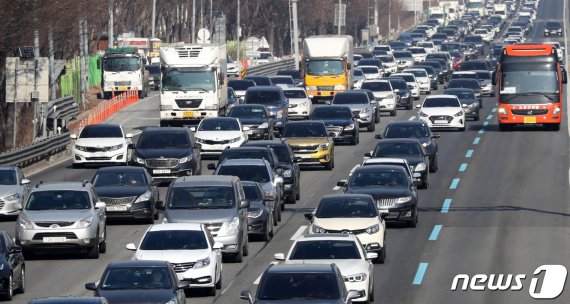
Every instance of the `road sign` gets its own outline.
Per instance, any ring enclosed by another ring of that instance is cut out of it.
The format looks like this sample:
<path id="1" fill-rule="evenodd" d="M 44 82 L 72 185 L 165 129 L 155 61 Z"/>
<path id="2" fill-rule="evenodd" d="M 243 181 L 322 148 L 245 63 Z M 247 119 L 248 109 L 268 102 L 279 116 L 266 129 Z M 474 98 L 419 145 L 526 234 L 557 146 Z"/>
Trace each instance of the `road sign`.
<path id="1" fill-rule="evenodd" d="M 341 26 L 345 26 L 346 24 L 346 4 L 341 4 L 340 15 L 340 20 Z M 334 26 L 338 26 L 339 20 L 338 9 L 339 5 L 337 4 L 335 4 L 334 21 Z"/>

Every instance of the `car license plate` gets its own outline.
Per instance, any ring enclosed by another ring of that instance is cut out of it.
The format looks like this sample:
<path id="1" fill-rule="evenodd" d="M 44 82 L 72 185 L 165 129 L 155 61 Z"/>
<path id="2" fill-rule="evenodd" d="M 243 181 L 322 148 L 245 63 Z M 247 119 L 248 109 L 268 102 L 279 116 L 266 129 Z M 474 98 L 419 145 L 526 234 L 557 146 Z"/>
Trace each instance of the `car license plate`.
<path id="1" fill-rule="evenodd" d="M 105 157 L 105 153 L 103 152 L 97 152 L 93 154 L 93 157 Z"/>
<path id="2" fill-rule="evenodd" d="M 127 91 L 128 89 L 128 87 L 126 86 L 119 86 L 117 87 L 118 91 Z"/>
<path id="3" fill-rule="evenodd" d="M 66 242 L 66 237 L 43 237 L 43 243 L 53 243 Z"/>
<path id="4" fill-rule="evenodd" d="M 536 122 L 536 117 L 524 117 L 524 123 L 527 124 L 535 124 Z"/>
<path id="5" fill-rule="evenodd" d="M 196 117 L 195 113 L 190 111 L 187 111 L 183 112 L 183 117 L 185 118 L 189 118 Z"/>
<path id="6" fill-rule="evenodd" d="M 301 158 L 311 158 L 312 155 L 310 154 L 299 154 L 298 156 Z"/>
<path id="7" fill-rule="evenodd" d="M 446 124 L 448 123 L 447 120 L 435 120 L 434 123 L 439 124 Z"/>
<path id="8" fill-rule="evenodd" d="M 107 206 L 106 209 L 108 211 L 126 211 L 128 210 L 127 206 L 118 205 L 116 206 Z"/>
<path id="9" fill-rule="evenodd" d="M 153 169 L 153 174 L 169 174 L 170 172 L 170 170 L 168 169 L 155 169 L 154 171 Z"/>
<path id="10" fill-rule="evenodd" d="M 225 147 L 222 145 L 212 145 L 210 149 L 213 150 L 224 150 Z"/>

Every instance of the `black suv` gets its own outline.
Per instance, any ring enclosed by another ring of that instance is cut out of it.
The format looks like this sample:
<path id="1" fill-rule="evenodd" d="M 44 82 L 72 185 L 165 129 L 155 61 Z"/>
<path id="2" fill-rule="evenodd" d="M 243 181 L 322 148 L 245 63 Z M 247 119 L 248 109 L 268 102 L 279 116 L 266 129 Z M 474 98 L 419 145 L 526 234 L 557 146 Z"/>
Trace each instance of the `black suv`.
<path id="1" fill-rule="evenodd" d="M 248 140 L 259 139 L 273 139 L 274 135 L 273 133 L 274 121 L 265 106 L 256 104 L 240 104 L 233 107 L 228 114 L 228 117 L 238 118 L 243 126 L 249 127 L 248 136 Z"/>
<path id="2" fill-rule="evenodd" d="M 359 144 L 359 124 L 356 118 L 354 118 L 349 107 L 345 106 L 336 106 L 332 105 L 325 107 L 318 107 L 314 109 L 310 117 L 310 120 L 319 120 L 323 122 L 328 132 L 335 142 L 347 142 L 353 145 Z"/>
<path id="3" fill-rule="evenodd" d="M 241 146 L 246 147 L 267 147 L 272 148 L 279 162 L 279 166 L 283 169 L 282 174 L 284 181 L 284 189 L 285 203 L 292 204 L 300 199 L 300 169 L 298 163 L 302 160 L 298 157 L 295 157 L 293 152 L 288 144 L 282 140 L 264 140 L 260 141 L 248 141 Z"/>
<path id="4" fill-rule="evenodd" d="M 183 176 L 200 175 L 202 171 L 201 164 L 200 148 L 196 145 L 195 140 L 190 129 L 181 127 L 149 127 L 144 129 L 139 138 L 137 143 L 129 145 L 129 148 L 134 149 L 131 161 L 133 165 L 145 167 L 151 176 L 156 179 L 171 180 Z"/>

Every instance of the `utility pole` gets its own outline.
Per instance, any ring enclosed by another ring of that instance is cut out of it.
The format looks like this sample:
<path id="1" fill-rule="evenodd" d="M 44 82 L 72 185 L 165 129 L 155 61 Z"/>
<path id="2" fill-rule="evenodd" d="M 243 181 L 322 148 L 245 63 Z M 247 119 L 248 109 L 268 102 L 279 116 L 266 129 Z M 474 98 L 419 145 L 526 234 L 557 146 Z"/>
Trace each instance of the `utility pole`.
<path id="1" fill-rule="evenodd" d="M 391 6 L 391 1 L 393 0 L 389 0 L 388 5 L 388 33 L 387 37 L 389 41 L 391 38 L 391 29 L 392 31 L 391 20 L 392 13 Z"/>
<path id="2" fill-rule="evenodd" d="M 111 49 L 114 45 L 114 0 L 109 0 L 109 9 L 108 7 L 109 13 L 109 27 L 108 31 L 109 39 L 109 46 Z"/>
<path id="3" fill-rule="evenodd" d="M 236 59 L 238 68 L 240 73 L 241 73 L 241 69 L 240 52 L 240 37 L 241 33 L 240 16 L 240 0 L 237 0 L 237 40 L 237 47 L 236 45 L 237 50 Z"/>
<path id="4" fill-rule="evenodd" d="M 201 0 L 200 7 L 200 27 L 201 29 L 204 28 L 203 23 L 203 14 L 204 0 Z"/>
<path id="5" fill-rule="evenodd" d="M 152 29 L 151 38 L 155 38 L 156 22 L 156 0 L 152 0 Z"/>
<path id="6" fill-rule="evenodd" d="M 342 0 L 339 0 L 338 7 L 338 35 L 341 35 L 341 19 L 342 21 L 341 14 Z"/>
<path id="7" fill-rule="evenodd" d="M 34 73 L 34 91 L 38 91 L 39 68 L 40 46 L 40 42 L 38 25 L 37 10 L 37 0 L 35 0 L 34 3 L 35 16 L 34 17 L 34 24 L 36 28 L 34 31 L 34 68 L 35 66 Z M 34 116 L 32 124 L 33 124 L 33 133 L 32 142 L 34 142 L 37 136 L 37 129 L 39 124 L 38 115 L 38 106 L 39 100 L 31 100 L 34 111 Z"/>
<path id="8" fill-rule="evenodd" d="M 190 42 L 194 43 L 195 41 L 195 37 L 196 15 L 196 0 L 193 0 L 192 3 L 192 17 L 191 36 L 191 40 Z"/>
<path id="9" fill-rule="evenodd" d="M 378 1 L 380 0 L 374 0 L 374 29 L 373 34 L 374 32 L 373 36 L 371 34 L 372 42 L 373 40 L 374 42 L 374 38 L 372 38 L 373 37 L 375 36 L 377 42 L 379 35 L 379 14 L 378 10 L 379 8 Z"/>
<path id="10" fill-rule="evenodd" d="M 14 85 L 14 101 L 13 106 L 14 104 L 14 110 L 13 114 L 14 118 L 13 131 L 13 144 L 12 149 L 16 149 L 17 129 L 17 106 L 19 101 L 17 100 L 18 84 L 18 74 L 19 68 L 20 58 L 17 58 L 15 63 L 14 80 L 15 80 Z"/>
<path id="11" fill-rule="evenodd" d="M 84 62 L 85 54 L 83 44 L 83 31 L 84 23 L 81 17 L 79 19 L 79 33 L 80 65 L 80 88 L 81 92 L 80 93 L 80 103 L 83 104 L 84 109 L 85 107 L 84 99 L 85 77 L 85 60 Z"/>
<path id="12" fill-rule="evenodd" d="M 209 25 L 210 31 L 213 35 L 214 30 L 213 17 L 213 0 L 210 0 L 210 4 L 209 21 Z"/>
<path id="13" fill-rule="evenodd" d="M 299 57 L 298 28 L 297 6 L 297 4 L 298 0 L 291 0 L 292 4 L 293 30 L 293 38 L 292 36 L 294 47 L 294 51 L 295 69 L 299 70 Z"/>

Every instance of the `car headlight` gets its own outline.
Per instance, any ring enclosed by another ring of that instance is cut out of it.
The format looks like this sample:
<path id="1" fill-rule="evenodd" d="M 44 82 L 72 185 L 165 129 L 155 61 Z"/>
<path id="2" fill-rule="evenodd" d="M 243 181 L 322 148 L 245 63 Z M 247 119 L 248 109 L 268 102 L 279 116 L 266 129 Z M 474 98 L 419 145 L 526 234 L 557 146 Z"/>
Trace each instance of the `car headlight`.
<path id="1" fill-rule="evenodd" d="M 413 198 L 412 196 L 408 196 L 406 197 L 402 197 L 398 198 L 397 203 L 400 204 L 408 202 L 412 200 Z"/>
<path id="2" fill-rule="evenodd" d="M 241 140 L 241 136 L 239 137 L 233 138 L 229 140 L 229 143 L 233 143 L 237 142 Z"/>
<path id="3" fill-rule="evenodd" d="M 421 82 L 424 84 L 428 84 L 430 82 L 429 79 L 427 80 L 422 80 Z"/>
<path id="4" fill-rule="evenodd" d="M 378 232 L 379 230 L 379 224 L 374 224 L 376 225 L 371 226 L 367 228 L 366 227 L 366 232 L 369 234 L 374 234 Z"/>
<path id="5" fill-rule="evenodd" d="M 143 164 L 143 165 L 145 164 L 145 160 L 141 158 L 134 156 L 133 159 L 136 163 Z"/>
<path id="6" fill-rule="evenodd" d="M 33 229 L 33 225 L 32 221 L 26 219 L 22 217 L 21 216 L 18 220 L 18 223 L 22 229 Z"/>
<path id="7" fill-rule="evenodd" d="M 288 169 L 286 170 L 285 170 L 281 173 L 283 173 L 283 177 L 284 177 L 288 178 L 292 176 L 292 170 Z"/>
<path id="8" fill-rule="evenodd" d="M 111 81 L 104 81 L 104 86 L 106 87 L 113 86 L 114 83 Z"/>
<path id="9" fill-rule="evenodd" d="M 419 116 L 424 117 L 429 117 L 429 115 L 421 111 L 419 112 Z"/>
<path id="10" fill-rule="evenodd" d="M 478 102 L 474 102 L 468 106 L 471 108 L 475 108 L 479 107 L 479 103 Z"/>
<path id="11" fill-rule="evenodd" d="M 501 115 L 507 115 L 507 112 L 505 108 L 500 108 L 502 107 L 498 108 L 498 113 Z"/>
<path id="12" fill-rule="evenodd" d="M 250 210 L 247 212 L 247 216 L 250 218 L 257 218 L 261 216 L 263 212 L 263 210 L 261 209 L 253 209 L 255 210 Z"/>
<path id="13" fill-rule="evenodd" d="M 77 150 L 86 152 L 87 150 L 87 148 L 83 146 L 75 145 L 75 149 L 77 149 Z"/>
<path id="14" fill-rule="evenodd" d="M 234 235 L 238 234 L 240 226 L 240 222 L 239 217 L 234 217 L 229 223 L 228 221 L 225 229 L 220 229 L 220 232 L 217 234 L 220 236 L 225 236 Z"/>
<path id="15" fill-rule="evenodd" d="M 268 200 L 275 200 L 276 198 L 276 194 L 274 190 L 272 189 L 270 190 L 265 190 L 265 195 Z"/>
<path id="16" fill-rule="evenodd" d="M 324 143 L 326 144 L 321 144 L 319 145 L 322 150 L 328 150 L 330 145 L 329 143 Z"/>
<path id="17" fill-rule="evenodd" d="M 109 151 L 113 151 L 118 150 L 122 148 L 123 148 L 123 144 L 118 144 L 120 145 L 115 145 L 110 147 L 109 150 Z"/>
<path id="18" fill-rule="evenodd" d="M 177 299 L 175 298 L 177 297 L 173 298 L 170 300 L 164 303 L 167 304 L 177 304 Z"/>
<path id="19" fill-rule="evenodd" d="M 408 98 L 409 97 L 409 93 L 407 93 L 403 95 L 403 98 Z"/>
<path id="20" fill-rule="evenodd" d="M 336 85 L 333 87 L 333 91 L 334 89 L 335 91 L 338 90 L 343 91 L 341 90 L 346 90 L 346 86 L 344 85 Z"/>
<path id="21" fill-rule="evenodd" d="M 191 156 L 187 156 L 187 157 L 180 158 L 179 161 L 180 164 L 188 162 L 193 158 Z"/>
<path id="22" fill-rule="evenodd" d="M 317 90 L 317 86 L 306 86 L 306 90 Z"/>
<path id="23" fill-rule="evenodd" d="M 197 143 L 204 143 L 205 141 L 206 140 L 196 137 L 195 139 Z"/>
<path id="24" fill-rule="evenodd" d="M 134 204 L 146 201 L 149 201 L 152 197 L 152 192 L 148 190 L 147 191 L 138 197 L 134 202 Z"/>
<path id="25" fill-rule="evenodd" d="M 13 194 L 8 195 L 3 198 L 4 201 L 10 201 L 17 200 L 21 198 L 21 195 L 18 193 L 11 193 Z"/>
<path id="26" fill-rule="evenodd" d="M 420 171 L 425 171 L 427 167 L 425 163 L 419 163 L 415 168 L 414 170 L 415 172 Z"/>
<path id="27" fill-rule="evenodd" d="M 90 226 L 93 222 L 93 218 L 92 216 L 88 216 L 78 221 L 77 227 L 80 228 L 86 228 Z"/>
<path id="28" fill-rule="evenodd" d="M 346 131 L 352 130 L 356 127 L 355 126 L 354 124 L 350 124 L 350 125 L 344 127 L 345 132 Z"/>
<path id="29" fill-rule="evenodd" d="M 266 122 L 262 123 L 262 124 L 258 126 L 258 128 L 263 129 L 268 128 L 268 124 L 269 123 Z"/>
<path id="30" fill-rule="evenodd" d="M 394 95 L 393 94 L 389 94 L 383 99 L 393 99 L 394 97 Z"/>
<path id="31" fill-rule="evenodd" d="M 370 109 L 368 108 L 362 108 L 360 113 L 369 113 L 370 111 Z"/>
<path id="32" fill-rule="evenodd" d="M 193 269 L 197 269 L 207 267 L 209 264 L 210 266 L 210 259 L 211 258 L 207 257 L 199 260 L 194 264 Z"/>
<path id="33" fill-rule="evenodd" d="M 556 115 L 561 113 L 561 111 L 560 107 L 555 107 L 553 111 L 553 114 Z"/>
<path id="34" fill-rule="evenodd" d="M 344 281 L 347 282 L 361 282 L 366 280 L 367 278 L 367 274 L 363 273 L 359 273 L 359 274 L 348 275 L 348 276 L 343 277 Z"/>
<path id="35" fill-rule="evenodd" d="M 463 111 L 460 111 L 455 114 L 454 115 L 455 117 L 459 117 L 463 115 Z"/>
<path id="36" fill-rule="evenodd" d="M 313 225 L 312 228 L 313 233 L 326 233 L 326 230 L 323 228 L 317 225 Z"/>
<path id="37" fill-rule="evenodd" d="M 278 110 L 275 115 L 276 115 L 276 118 L 282 118 L 283 116 L 284 111 L 282 110 Z"/>
<path id="38" fill-rule="evenodd" d="M 423 147 L 427 147 L 432 144 L 431 140 L 429 140 L 423 143 L 422 144 Z"/>

